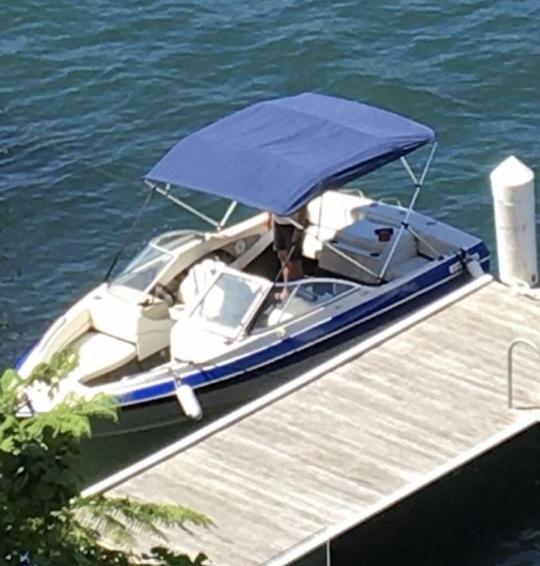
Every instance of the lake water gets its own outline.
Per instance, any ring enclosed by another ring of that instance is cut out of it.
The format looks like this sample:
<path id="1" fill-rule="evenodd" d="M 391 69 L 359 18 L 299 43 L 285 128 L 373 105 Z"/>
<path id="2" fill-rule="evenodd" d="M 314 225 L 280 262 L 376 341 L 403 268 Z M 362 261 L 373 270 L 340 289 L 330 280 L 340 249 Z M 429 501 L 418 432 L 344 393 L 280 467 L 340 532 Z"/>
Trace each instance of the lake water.
<path id="1" fill-rule="evenodd" d="M 270 0 L 256 3 L 158 0 L 74 3 L 63 0 L 21 0 L 3 4 L 0 25 L 0 365 L 5 366 L 34 342 L 53 318 L 101 279 L 146 194 L 139 179 L 179 137 L 225 114 L 257 100 L 312 90 L 370 102 L 426 122 L 438 132 L 440 146 L 418 208 L 481 236 L 493 247 L 494 240 L 488 175 L 494 166 L 511 153 L 538 170 L 540 68 L 539 1 L 463 0 L 444 4 L 426 0 L 387 2 Z M 540 562 L 538 514 L 531 519 L 509 500 L 508 530 L 497 528 L 473 550 L 456 544 L 451 553 L 453 563 L 488 564 L 531 564 Z M 132 233 L 128 254 L 150 235 L 193 221 L 168 204 L 155 201 Z M 385 175 L 367 176 L 363 185 L 382 196 L 395 195 L 406 201 L 411 192 L 406 178 L 396 166 Z M 218 204 L 199 196 L 196 202 L 212 210 Z M 426 563 L 426 555 L 420 554 L 409 563 Z"/>

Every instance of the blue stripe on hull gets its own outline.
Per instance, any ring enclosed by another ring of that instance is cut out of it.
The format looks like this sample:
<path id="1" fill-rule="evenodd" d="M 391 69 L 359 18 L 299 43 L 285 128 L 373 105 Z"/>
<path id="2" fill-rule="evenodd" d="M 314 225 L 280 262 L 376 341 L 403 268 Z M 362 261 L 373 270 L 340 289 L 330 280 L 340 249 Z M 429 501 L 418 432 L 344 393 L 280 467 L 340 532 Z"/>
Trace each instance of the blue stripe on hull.
<path id="1" fill-rule="evenodd" d="M 354 325 L 358 324 L 384 310 L 388 309 L 407 298 L 441 285 L 460 273 L 450 274 L 450 266 L 460 260 L 456 255 L 429 271 L 390 291 L 361 304 L 322 323 L 281 341 L 266 348 L 233 361 L 208 369 L 197 371 L 182 378 L 184 382 L 202 392 L 208 386 L 240 374 L 244 374 L 254 369 L 281 359 L 318 342 L 328 336 L 347 329 Z M 119 405 L 125 406 L 148 402 L 161 398 L 173 395 L 176 389 L 175 380 L 169 380 L 144 387 L 119 397 Z M 481 242 L 467 251 L 470 255 L 477 254 L 485 271 L 489 270 L 489 253 L 484 243 Z"/>

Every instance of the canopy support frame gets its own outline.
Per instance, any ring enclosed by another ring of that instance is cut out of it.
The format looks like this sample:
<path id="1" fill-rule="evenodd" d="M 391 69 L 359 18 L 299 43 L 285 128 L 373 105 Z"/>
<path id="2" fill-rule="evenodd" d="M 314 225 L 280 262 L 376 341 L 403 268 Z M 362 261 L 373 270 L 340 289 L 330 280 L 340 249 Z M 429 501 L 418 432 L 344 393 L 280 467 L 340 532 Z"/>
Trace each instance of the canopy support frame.
<path id="1" fill-rule="evenodd" d="M 147 180 L 143 182 L 157 193 L 163 196 L 175 204 L 208 223 L 218 230 L 222 227 L 223 221 L 220 223 L 189 205 L 182 200 L 170 193 L 171 187 L 170 183 L 165 184 L 165 189 Z"/>
<path id="2" fill-rule="evenodd" d="M 431 165 L 437 146 L 437 142 L 434 142 L 429 155 L 424 166 L 420 179 L 417 179 L 408 162 L 403 155 L 400 160 L 408 173 L 414 185 L 415 189 L 404 218 L 401 223 L 398 234 L 392 246 L 383 266 L 378 276 L 379 280 L 383 280 L 389 267 L 391 261 L 395 254 L 399 242 L 402 237 L 404 232 L 408 227 L 409 219 L 411 215 L 426 177 L 428 171 Z"/>
<path id="3" fill-rule="evenodd" d="M 415 230 L 410 226 L 408 226 L 408 229 L 411 234 L 418 240 L 431 250 L 431 251 L 435 256 L 440 258 L 443 254 L 432 245 L 427 239 L 423 237 Z"/>
<path id="4" fill-rule="evenodd" d="M 222 229 L 225 225 L 237 207 L 238 201 L 234 200 L 230 204 L 221 220 L 217 226 L 218 230 Z"/>

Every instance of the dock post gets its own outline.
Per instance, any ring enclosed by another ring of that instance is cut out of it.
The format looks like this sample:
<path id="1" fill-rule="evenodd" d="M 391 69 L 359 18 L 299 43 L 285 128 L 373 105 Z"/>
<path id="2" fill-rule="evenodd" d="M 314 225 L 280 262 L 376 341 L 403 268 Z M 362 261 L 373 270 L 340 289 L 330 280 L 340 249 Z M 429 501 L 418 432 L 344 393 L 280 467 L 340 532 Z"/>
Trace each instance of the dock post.
<path id="1" fill-rule="evenodd" d="M 534 172 L 514 156 L 510 156 L 495 168 L 490 175 L 494 207 L 500 281 L 508 285 L 531 287 L 536 285 L 538 281 L 537 254 L 535 216 L 535 205 Z"/>

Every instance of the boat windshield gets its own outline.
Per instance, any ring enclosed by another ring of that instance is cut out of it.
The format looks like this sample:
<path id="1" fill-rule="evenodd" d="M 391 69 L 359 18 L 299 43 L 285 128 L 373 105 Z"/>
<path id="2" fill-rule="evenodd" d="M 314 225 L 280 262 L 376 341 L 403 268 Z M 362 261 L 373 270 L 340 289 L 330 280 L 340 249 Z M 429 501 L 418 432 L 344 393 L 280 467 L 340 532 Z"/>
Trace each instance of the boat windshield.
<path id="1" fill-rule="evenodd" d="M 326 305 L 336 298 L 352 291 L 367 293 L 369 288 L 365 288 L 355 283 L 328 278 L 319 278 L 311 280 L 294 281 L 284 285 L 280 284 L 275 285 L 276 293 L 272 293 L 267 296 L 252 325 L 252 332 L 259 332 L 304 315 Z M 276 300 L 278 296 L 283 297 L 281 301 Z"/>
<path id="2" fill-rule="evenodd" d="M 193 239 L 197 233 L 184 231 L 177 231 L 167 233 L 152 239 L 146 246 L 122 271 L 111 283 L 111 287 L 118 286 L 128 287 L 134 290 L 143 292 L 148 290 L 154 285 L 160 274 L 171 261 L 174 257 L 174 251 L 184 244 Z"/>
<path id="3" fill-rule="evenodd" d="M 263 299 L 266 291 L 270 286 L 269 282 L 240 273 L 225 271 L 220 274 L 192 311 L 190 315 L 219 334 L 229 337 L 237 337 L 240 333 L 249 319 Z"/>

